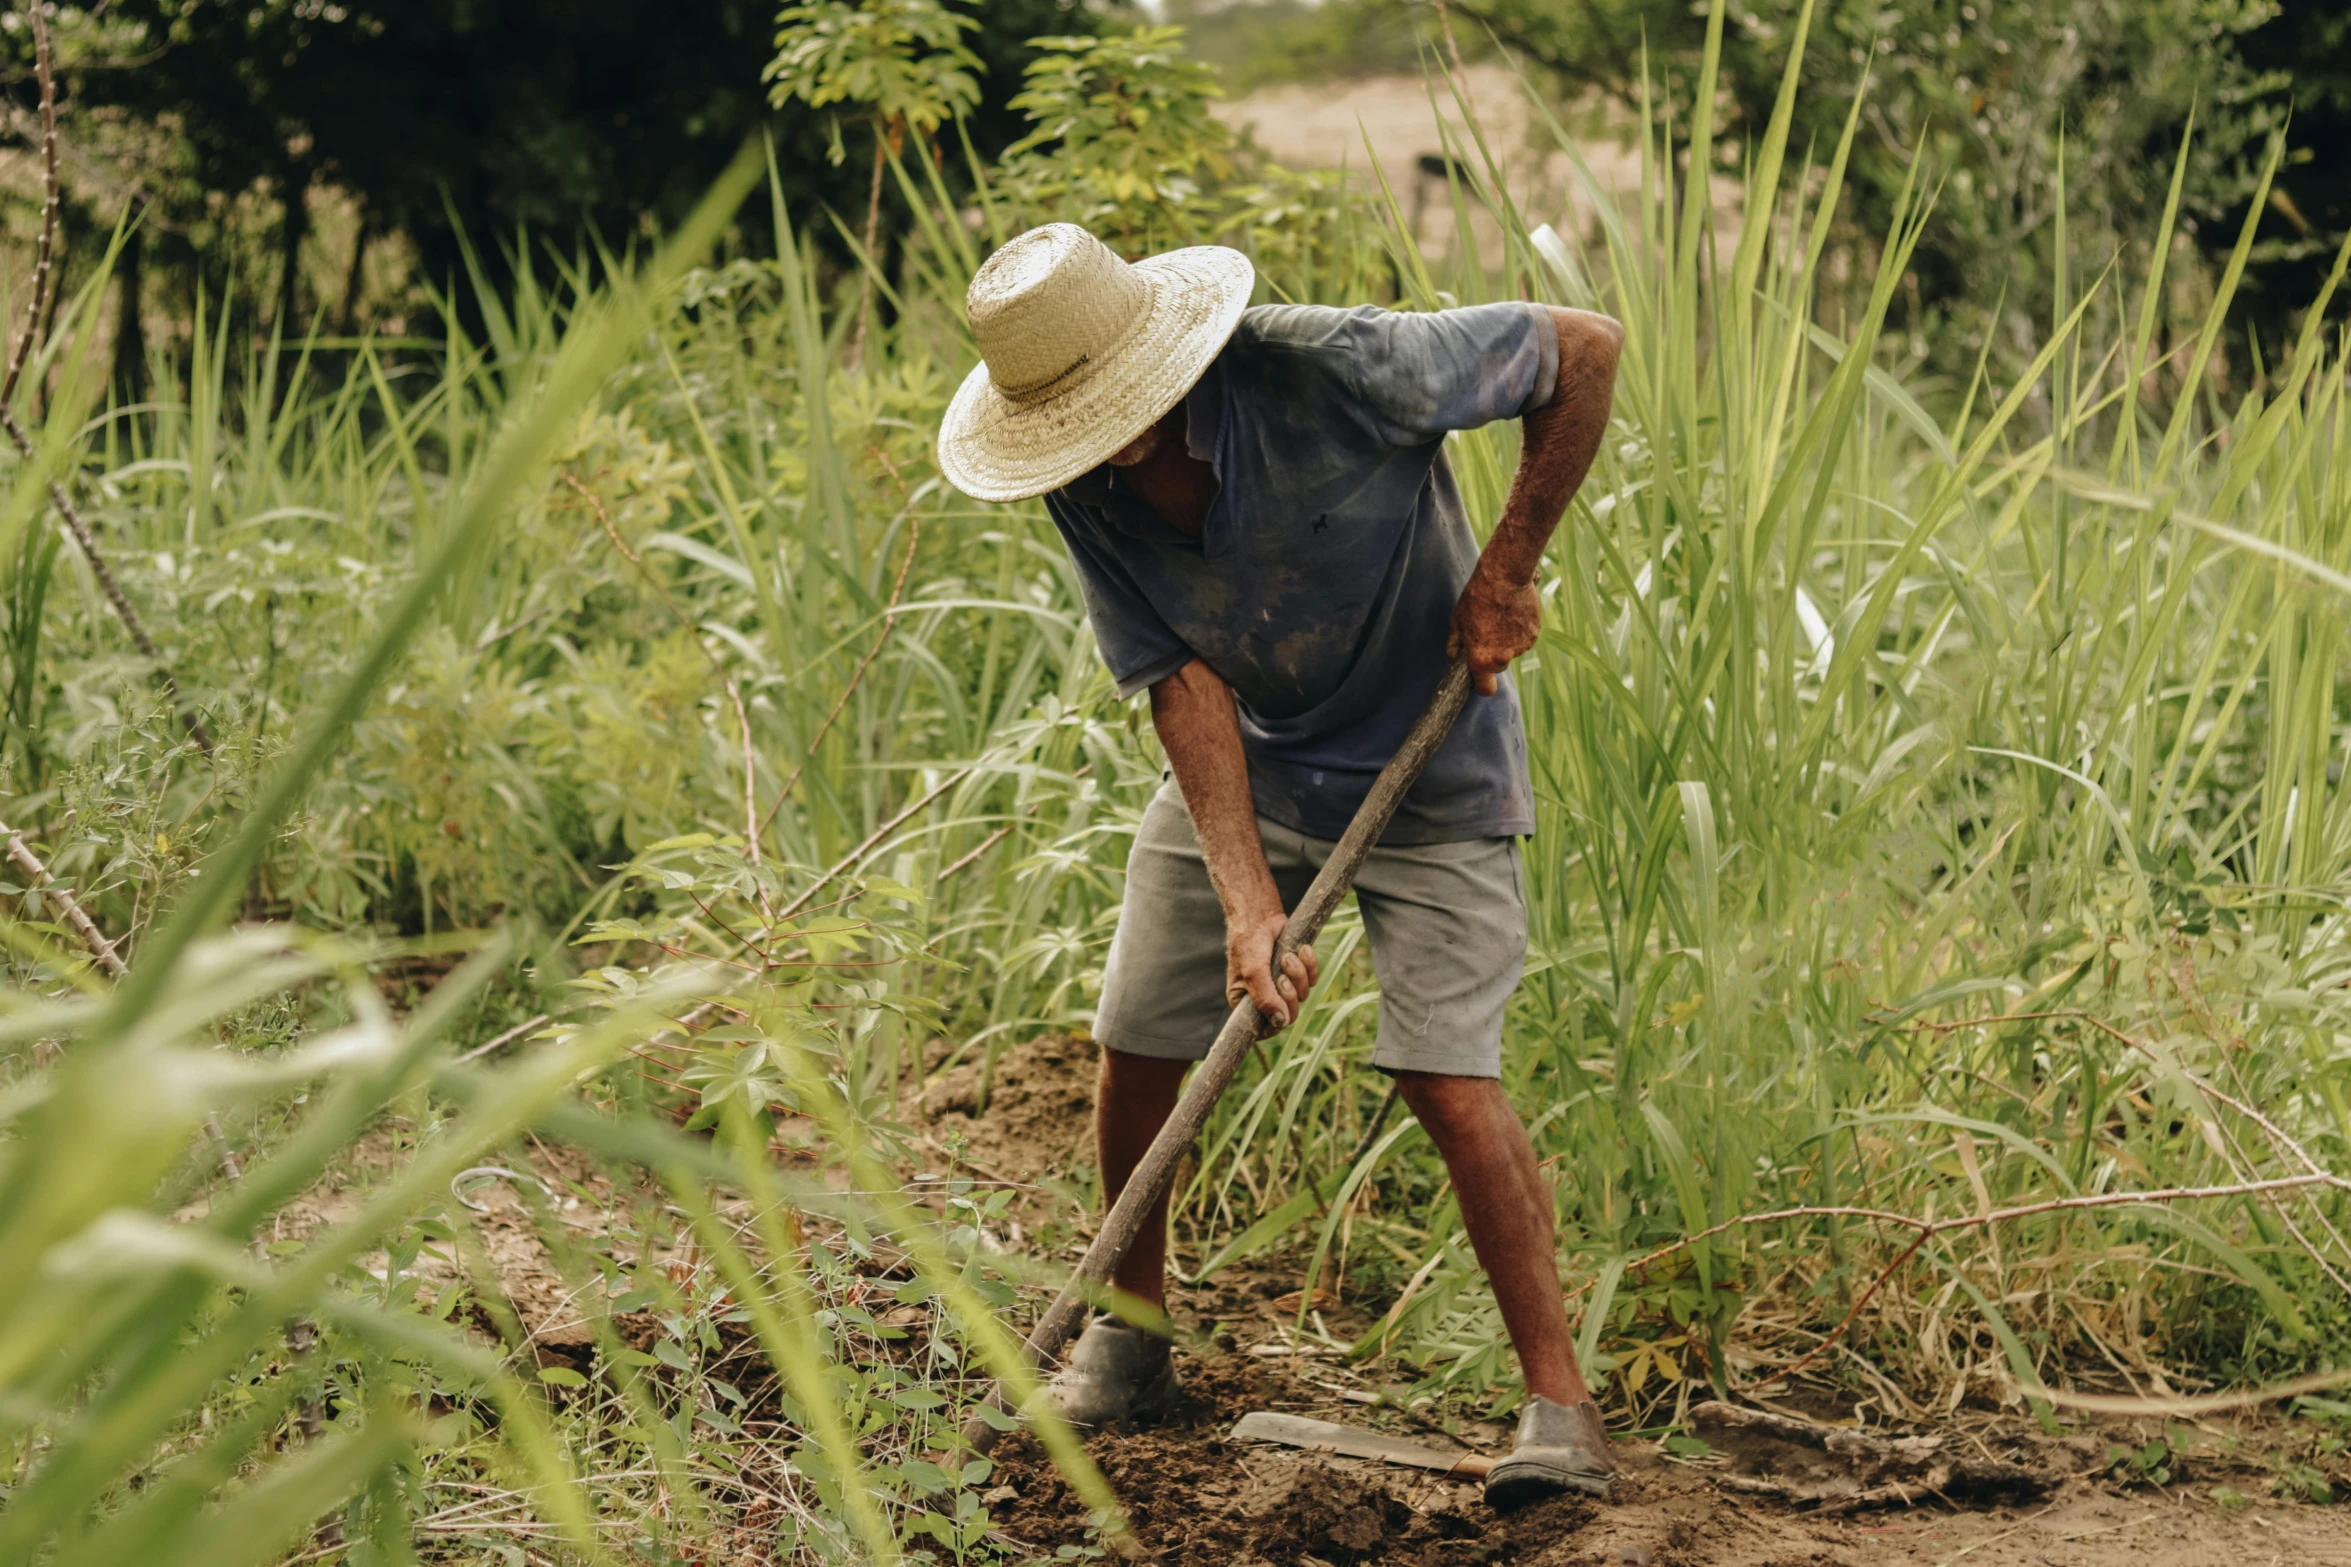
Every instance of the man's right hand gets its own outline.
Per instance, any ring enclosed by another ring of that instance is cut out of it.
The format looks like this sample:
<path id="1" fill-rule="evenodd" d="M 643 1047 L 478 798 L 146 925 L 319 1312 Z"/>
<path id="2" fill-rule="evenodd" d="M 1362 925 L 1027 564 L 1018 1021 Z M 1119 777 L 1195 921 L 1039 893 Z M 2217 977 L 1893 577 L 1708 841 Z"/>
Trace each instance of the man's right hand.
<path id="1" fill-rule="evenodd" d="M 1271 957 L 1287 918 L 1263 851 L 1234 702 L 1228 686 L 1203 660 L 1195 659 L 1151 687 L 1153 720 L 1197 831 L 1209 877 L 1227 919 L 1227 1001 L 1252 1000 L 1272 1033 L 1292 1022 L 1318 973 L 1314 951 L 1304 946 L 1275 970 Z"/>
<path id="2" fill-rule="evenodd" d="M 1253 1001 L 1266 1023 L 1269 1036 L 1289 1026 L 1318 977 L 1318 962 L 1312 946 L 1303 946 L 1285 958 L 1277 976 L 1271 958 L 1286 921 L 1285 913 L 1277 907 L 1271 911 L 1227 920 L 1228 1001 L 1236 1005 L 1245 997 Z"/>

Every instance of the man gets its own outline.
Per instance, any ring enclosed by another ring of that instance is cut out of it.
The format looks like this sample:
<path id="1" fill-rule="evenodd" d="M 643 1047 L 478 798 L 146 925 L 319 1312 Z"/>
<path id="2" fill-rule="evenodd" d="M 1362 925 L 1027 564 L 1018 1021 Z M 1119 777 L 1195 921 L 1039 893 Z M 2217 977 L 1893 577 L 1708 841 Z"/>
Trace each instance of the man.
<path id="1" fill-rule="evenodd" d="M 1304 890 L 1457 654 L 1469 662 L 1478 693 L 1429 764 L 1355 882 L 1382 996 L 1373 1065 L 1388 1073 L 1445 1160 L 1467 1228 L 1517 1350 L 1529 1396 L 1513 1453 L 1493 1469 L 1486 1495 L 1499 1506 L 1563 1488 L 1606 1495 L 1614 1463 L 1575 1359 L 1554 1259 L 1553 1199 L 1498 1080 L 1503 1012 L 1523 968 L 1526 926 L 1515 839 L 1534 829 L 1523 727 L 1506 666 L 1537 639 L 1536 563 L 1605 432 L 1622 330 L 1605 316 L 1513 303 L 1417 314 L 1295 306 L 1248 307 L 1254 270 L 1238 251 L 1198 246 L 1127 265 L 1081 228 L 1060 223 L 1021 234 L 988 259 L 970 286 L 969 319 L 984 360 L 955 396 L 937 447 L 946 476 L 976 499 L 1044 497 L 1078 569 L 1094 637 L 1123 694 L 1146 690 L 1174 780 L 1150 803 L 1138 833 L 1094 1032 L 1103 1049 L 1096 1126 L 1106 1197 L 1126 1181 L 1233 1003 L 1246 993 L 1276 1031 L 1289 1023 L 1318 976 L 1311 949 L 1271 963 L 1286 909 Z M 1087 1327 L 1054 1391 L 1071 1420 L 1086 1425 L 1148 1417 L 1176 1390 L 1166 1339 L 1103 1317 Z M 1446 432 L 1519 417 L 1523 453 L 1502 518 L 1480 554 L 1442 449 Z M 1114 1277 L 1119 1287 L 1164 1312 L 1165 1203 Z"/>

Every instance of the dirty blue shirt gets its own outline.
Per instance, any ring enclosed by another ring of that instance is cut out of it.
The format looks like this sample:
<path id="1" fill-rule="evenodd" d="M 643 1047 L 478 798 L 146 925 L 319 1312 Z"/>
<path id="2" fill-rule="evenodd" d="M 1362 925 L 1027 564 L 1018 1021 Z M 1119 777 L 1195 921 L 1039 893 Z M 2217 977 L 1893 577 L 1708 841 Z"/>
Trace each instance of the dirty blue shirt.
<path id="1" fill-rule="evenodd" d="M 1190 454 L 1213 465 L 1217 481 L 1197 540 L 1174 529 L 1107 464 L 1045 498 L 1076 565 L 1094 636 L 1123 696 L 1145 689 L 1199 657 L 1233 688 L 1257 811 L 1312 838 L 1339 838 L 1380 771 L 1427 705 L 1445 670 L 1450 617 L 1479 552 L 1442 446 L 1446 433 L 1520 416 L 1549 402 L 1557 379 L 1557 334 L 1540 307 L 1509 303 L 1423 313 L 1303 306 L 1256 306 L 1185 400 Z M 1525 738 L 1516 692 L 1506 673 L 1496 697 L 1475 696 L 1396 814 L 1382 842 L 1409 845 L 1531 834 L 1534 825 Z"/>

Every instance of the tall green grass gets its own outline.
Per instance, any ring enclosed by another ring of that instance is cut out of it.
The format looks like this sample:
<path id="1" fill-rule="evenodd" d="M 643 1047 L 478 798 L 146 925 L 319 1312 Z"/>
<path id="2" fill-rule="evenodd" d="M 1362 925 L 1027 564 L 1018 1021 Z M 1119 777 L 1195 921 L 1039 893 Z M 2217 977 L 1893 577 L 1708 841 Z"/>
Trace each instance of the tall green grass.
<path id="1" fill-rule="evenodd" d="M 769 201 L 757 257 L 713 243 L 748 174 L 641 274 L 482 300 L 480 334 L 350 351 L 231 344 L 205 311 L 175 397 L 89 423 L 76 484 L 220 746 L 201 759 L 31 503 L 4 541 L 11 814 L 134 961 L 108 991 L 29 893 L 10 926 L 2 1322 L 8 1559 L 412 1559 L 417 1549 L 601 1560 L 641 1537 L 678 1552 L 776 1548 L 798 1560 L 1003 1557 L 954 1425 L 1011 1345 L 1000 1317 L 1028 1265 L 984 1250 L 1005 1195 L 891 1165 L 888 1120 L 923 1071 L 1086 1020 L 1117 905 L 1125 843 L 1159 772 L 1147 725 L 1100 674 L 1061 547 L 1038 506 L 977 507 L 939 482 L 930 433 L 969 357 L 961 286 L 988 247 L 1035 218 L 983 184 L 967 208 L 918 148 L 896 173 L 915 217 L 861 374 L 837 366 L 847 316 L 802 215 Z M 1666 1249 L 1738 1215 L 1794 1206 L 1938 1213 L 2345 1167 L 2341 594 L 2351 588 L 2344 351 L 2322 305 L 2286 361 L 2256 370 L 2216 353 L 2250 229 L 2192 332 L 2165 334 L 2170 223 L 2121 256 L 2080 258 L 2044 335 L 1962 387 L 1911 386 L 1885 324 L 1935 183 L 1923 169 L 1890 235 L 1852 237 L 1835 222 L 1847 150 L 1786 146 L 1789 101 L 1745 158 L 1744 218 L 1731 233 L 1674 156 L 1713 128 L 1651 126 L 1641 197 L 1580 236 L 1516 208 L 1484 147 L 1463 146 L 1451 262 L 1424 261 L 1391 200 L 1320 183 L 1222 234 L 1257 254 L 1267 297 L 1436 305 L 1523 296 L 1612 310 L 1628 327 L 1614 430 L 1551 555 L 1544 640 L 1520 667 L 1542 820 L 1527 856 L 1534 953 L 1509 1023 L 1506 1082 L 1557 1185 L 1583 1348 L 1616 1419 L 1657 1424 L 1696 1386 L 1747 1384 L 1823 1342 L 1908 1242 L 1855 1217 L 1805 1216 Z M 2341 1201 L 2292 1196 L 2061 1211 L 1930 1242 L 1808 1375 L 1904 1417 L 2049 1388 L 2254 1381 L 2340 1361 L 2351 1329 Z M 1379 1094 L 1361 929 L 1340 922 L 1322 995 L 1227 1096 L 1176 1219 L 1189 1274 L 1275 1256 L 1384 1314 L 1353 1339 L 1304 1311 L 1294 1331 L 1474 1398 L 1509 1397 L 1512 1368 L 1432 1150 L 1408 1122 L 1358 1152 Z M 551 1358 L 509 1307 L 450 1182 L 562 1146 L 564 1187 L 518 1193 L 594 1339 L 587 1353 Z M 1453 443 L 1474 514 L 1500 506 L 1516 434 L 1498 427 Z M 287 1236 L 287 1205 L 360 1160 L 385 1156 L 354 1213 Z M 1058 1433 L 1055 1452 L 1093 1506 L 1109 1498 Z M 496 1066 L 455 1060 L 523 1024 Z"/>

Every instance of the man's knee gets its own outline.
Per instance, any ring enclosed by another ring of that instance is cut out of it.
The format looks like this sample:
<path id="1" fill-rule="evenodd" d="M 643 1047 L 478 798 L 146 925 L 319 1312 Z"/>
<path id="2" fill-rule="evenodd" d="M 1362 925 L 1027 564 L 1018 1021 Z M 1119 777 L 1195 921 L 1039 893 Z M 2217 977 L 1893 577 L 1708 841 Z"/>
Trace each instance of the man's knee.
<path id="1" fill-rule="evenodd" d="M 1393 1074 L 1400 1096 L 1429 1133 L 1442 1142 L 1446 1134 L 1457 1128 L 1470 1129 L 1490 1115 L 1501 1094 L 1499 1080 L 1490 1077 L 1447 1074 L 1400 1069 Z"/>
<path id="2" fill-rule="evenodd" d="M 1189 1061 L 1141 1055 L 1103 1047 L 1098 1078 L 1100 1096 L 1106 1101 L 1112 1098 L 1141 1100 L 1145 1102 L 1172 1101 L 1180 1092 L 1183 1078 L 1193 1063 Z"/>

